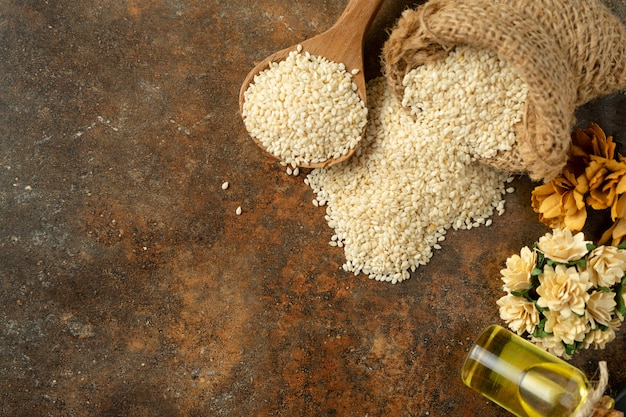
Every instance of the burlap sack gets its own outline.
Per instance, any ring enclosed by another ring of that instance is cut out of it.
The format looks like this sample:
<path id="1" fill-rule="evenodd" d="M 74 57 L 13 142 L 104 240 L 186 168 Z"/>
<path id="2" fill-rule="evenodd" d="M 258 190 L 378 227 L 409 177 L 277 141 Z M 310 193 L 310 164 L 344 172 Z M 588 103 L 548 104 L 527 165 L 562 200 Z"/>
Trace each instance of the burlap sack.
<path id="1" fill-rule="evenodd" d="M 383 48 L 384 71 L 397 94 L 403 95 L 402 81 L 405 74 L 420 65 L 443 57 L 456 45 L 465 44 L 494 51 L 511 64 L 518 74 L 530 87 L 524 120 L 517 128 L 517 146 L 513 149 L 485 162 L 513 173 L 525 173 L 535 180 L 549 181 L 560 173 L 568 158 L 571 131 L 575 122 L 574 114 L 576 107 L 600 96 L 612 93 L 626 86 L 626 30 L 620 21 L 598 0 L 431 0 L 414 10 L 404 12 Z"/>

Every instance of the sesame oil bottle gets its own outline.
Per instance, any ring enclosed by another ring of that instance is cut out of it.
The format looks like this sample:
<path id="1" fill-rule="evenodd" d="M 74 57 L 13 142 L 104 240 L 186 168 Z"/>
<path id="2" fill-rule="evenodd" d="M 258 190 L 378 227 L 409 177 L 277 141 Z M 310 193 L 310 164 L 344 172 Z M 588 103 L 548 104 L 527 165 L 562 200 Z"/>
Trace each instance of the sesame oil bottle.
<path id="1" fill-rule="evenodd" d="M 561 417 L 572 416 L 585 404 L 590 388 L 589 383 L 584 373 L 575 367 L 538 347 L 528 341 L 497 325 L 491 325 L 481 334 L 469 352 L 462 370 L 462 378 L 464 383 L 515 415 L 521 417 Z"/>

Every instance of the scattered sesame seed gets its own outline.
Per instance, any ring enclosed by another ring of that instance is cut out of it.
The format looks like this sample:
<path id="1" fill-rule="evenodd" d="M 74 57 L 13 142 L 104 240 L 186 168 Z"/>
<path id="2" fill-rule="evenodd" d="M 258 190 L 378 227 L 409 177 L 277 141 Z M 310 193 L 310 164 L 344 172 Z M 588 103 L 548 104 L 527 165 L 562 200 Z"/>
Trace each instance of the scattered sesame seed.
<path id="1" fill-rule="evenodd" d="M 366 133 L 356 154 L 344 163 L 327 168 L 314 169 L 305 179 L 318 198 L 312 202 L 318 207 L 322 201 L 326 204 L 326 222 L 335 231 L 331 241 L 344 248 L 346 262 L 342 268 L 357 275 L 362 273 L 375 280 L 395 283 L 410 278 L 410 272 L 428 263 L 444 240 L 446 229 L 467 230 L 492 223 L 490 216 L 504 213 L 504 184 L 509 182 L 510 174 L 477 162 L 483 158 L 488 158 L 513 146 L 516 140 L 514 126 L 521 120 L 528 87 L 493 53 L 459 46 L 444 59 L 422 65 L 405 77 L 405 95 L 402 104 L 398 101 L 383 77 L 368 82 L 369 120 Z"/>

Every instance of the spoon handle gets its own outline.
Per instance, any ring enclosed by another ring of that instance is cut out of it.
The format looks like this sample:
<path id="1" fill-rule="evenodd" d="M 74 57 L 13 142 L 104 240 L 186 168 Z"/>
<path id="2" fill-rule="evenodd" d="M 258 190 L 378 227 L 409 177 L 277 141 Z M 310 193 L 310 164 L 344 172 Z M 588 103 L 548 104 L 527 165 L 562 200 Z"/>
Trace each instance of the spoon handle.
<path id="1" fill-rule="evenodd" d="M 348 4 L 334 26 L 334 27 L 355 39 L 363 38 L 369 29 L 375 18 L 380 8 L 385 0 L 350 0 Z"/>

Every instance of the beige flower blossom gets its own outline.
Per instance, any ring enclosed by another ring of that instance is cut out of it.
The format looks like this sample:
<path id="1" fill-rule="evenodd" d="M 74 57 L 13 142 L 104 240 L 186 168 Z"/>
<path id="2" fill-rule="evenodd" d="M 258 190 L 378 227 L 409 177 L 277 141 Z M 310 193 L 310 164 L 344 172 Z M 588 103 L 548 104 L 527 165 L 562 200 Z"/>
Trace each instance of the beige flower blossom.
<path id="1" fill-rule="evenodd" d="M 574 315 L 564 316 L 559 311 L 545 311 L 544 314 L 546 318 L 545 331 L 553 334 L 554 337 L 561 340 L 566 344 L 573 344 L 576 342 L 582 342 L 590 328 L 589 321 L 585 318 Z"/>
<path id="2" fill-rule="evenodd" d="M 549 335 L 544 337 L 539 338 L 533 337 L 530 340 L 539 347 L 551 353 L 556 356 L 561 357 L 568 359 L 571 357 L 566 354 L 565 347 L 561 339 L 558 338 L 553 335 Z"/>
<path id="3" fill-rule="evenodd" d="M 589 273 L 587 270 L 579 272 L 576 267 L 567 267 L 564 265 L 560 264 L 555 267 L 548 265 L 545 266 L 543 272 L 539 277 L 540 284 L 537 288 L 537 292 L 540 296 L 537 302 L 539 307 L 546 308 L 553 312 L 559 312 L 564 318 L 568 318 L 572 313 L 582 316 L 585 311 L 585 304 L 589 297 L 587 291 L 592 285 L 589 279 Z"/>
<path id="4" fill-rule="evenodd" d="M 622 324 L 624 320 L 624 316 L 619 313 L 620 312 L 616 310 L 615 312 L 615 316 L 613 316 L 608 326 L 616 332 L 618 331 Z"/>
<path id="5" fill-rule="evenodd" d="M 589 259 L 588 268 L 591 273 L 590 279 L 594 286 L 603 287 L 610 287 L 619 282 L 620 282 L 626 270 L 626 250 L 619 249 L 614 246 L 599 246 L 591 252 Z"/>
<path id="6" fill-rule="evenodd" d="M 599 329 L 591 330 L 585 337 L 583 344 L 583 348 L 587 349 L 592 346 L 595 349 L 604 349 L 607 343 L 609 343 L 616 338 L 616 334 L 614 330 L 610 328 L 604 330 Z"/>
<path id="7" fill-rule="evenodd" d="M 524 298 L 511 295 L 505 295 L 496 302 L 500 307 L 500 317 L 507 322 L 510 329 L 521 335 L 525 332 L 532 334 L 535 327 L 540 321 L 539 312 L 535 306 L 534 303 Z"/>
<path id="8" fill-rule="evenodd" d="M 538 242 L 538 249 L 542 252 L 549 258 L 556 262 L 566 263 L 583 257 L 588 253 L 587 246 L 591 241 L 584 241 L 584 234 L 580 232 L 575 235 L 567 228 L 554 229 L 552 233 L 548 233 L 540 238 Z"/>
<path id="9" fill-rule="evenodd" d="M 531 275 L 536 263 L 536 253 L 527 247 L 523 247 L 520 252 L 520 255 L 514 254 L 506 260 L 506 268 L 501 270 L 502 280 L 504 283 L 503 289 L 508 292 L 520 292 L 531 287 Z"/>
<path id="10" fill-rule="evenodd" d="M 586 308 L 588 319 L 593 327 L 597 323 L 606 326 L 610 324 L 613 311 L 614 313 L 616 305 L 615 298 L 616 294 L 614 292 L 594 291 L 591 294 L 587 302 L 587 310 Z"/>

